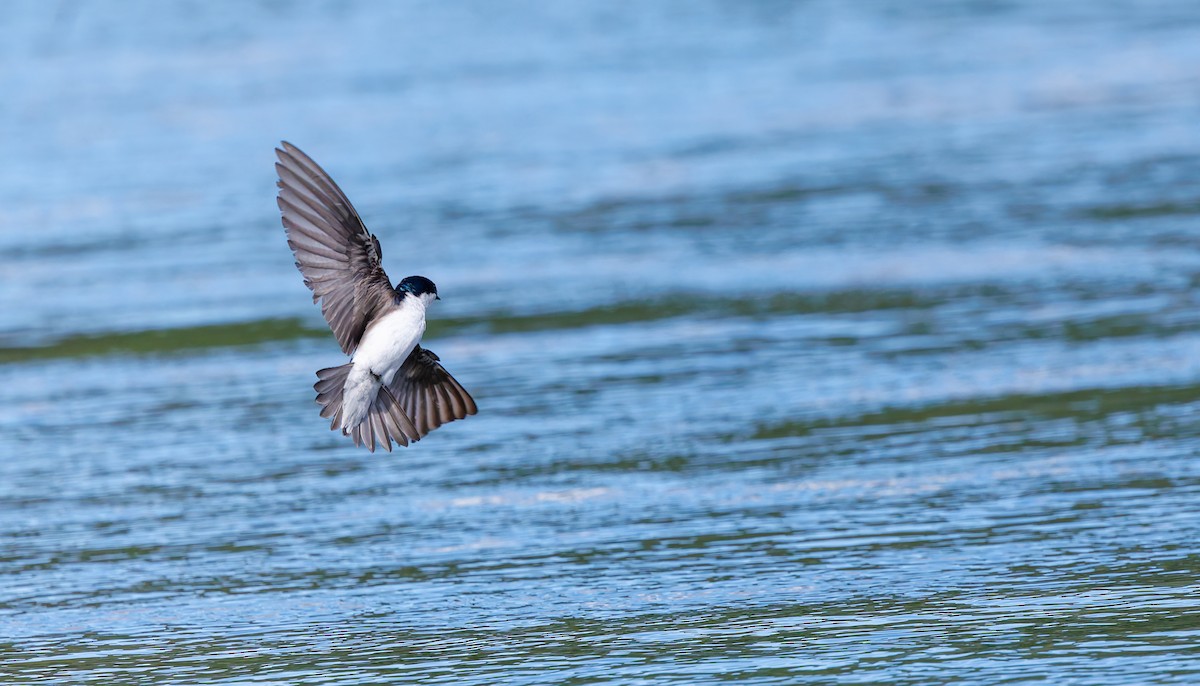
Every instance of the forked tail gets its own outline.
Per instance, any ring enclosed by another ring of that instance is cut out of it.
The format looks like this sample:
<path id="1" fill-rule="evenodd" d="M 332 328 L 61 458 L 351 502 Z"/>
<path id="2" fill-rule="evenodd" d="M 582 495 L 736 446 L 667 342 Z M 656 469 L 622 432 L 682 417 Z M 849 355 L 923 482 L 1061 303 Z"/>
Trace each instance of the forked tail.
<path id="1" fill-rule="evenodd" d="M 393 440 L 400 445 L 407 446 L 409 442 L 419 440 L 420 434 L 386 386 L 380 386 L 365 419 L 355 426 L 342 429 L 343 411 L 343 390 L 354 363 L 348 363 L 337 367 L 323 369 L 316 372 L 319 380 L 313 385 L 317 393 L 316 402 L 321 405 L 320 416 L 331 419 L 331 430 L 342 430 L 343 434 L 350 436 L 356 445 L 365 445 L 372 453 L 378 445 L 391 452 Z"/>

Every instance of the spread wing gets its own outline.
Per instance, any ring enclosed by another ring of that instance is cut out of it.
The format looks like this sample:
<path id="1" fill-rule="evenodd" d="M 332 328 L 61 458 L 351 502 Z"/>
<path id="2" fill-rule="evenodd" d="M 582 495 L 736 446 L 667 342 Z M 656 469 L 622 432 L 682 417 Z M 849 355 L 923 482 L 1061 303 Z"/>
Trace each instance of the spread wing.
<path id="1" fill-rule="evenodd" d="M 277 199 L 288 240 L 305 283 L 313 292 L 313 302 L 320 301 L 322 312 L 344 352 L 351 355 L 357 347 L 369 321 L 396 306 L 397 295 L 381 265 L 381 249 L 377 238 L 368 231 L 346 196 L 328 174 L 302 151 L 285 141 L 276 151 L 279 193 Z"/>
<path id="2" fill-rule="evenodd" d="M 436 354 L 417 345 L 393 378 L 389 389 L 417 430 L 418 436 L 410 437 L 417 440 L 443 424 L 475 414 L 478 408 L 470 394 L 442 367 Z"/>

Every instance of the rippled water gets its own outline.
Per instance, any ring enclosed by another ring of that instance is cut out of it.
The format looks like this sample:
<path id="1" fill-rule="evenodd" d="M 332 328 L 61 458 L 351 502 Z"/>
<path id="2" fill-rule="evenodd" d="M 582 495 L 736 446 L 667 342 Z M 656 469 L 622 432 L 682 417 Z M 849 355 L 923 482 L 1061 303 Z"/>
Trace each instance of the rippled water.
<path id="1" fill-rule="evenodd" d="M 1200 43 L 1200 6 L 1184 2 L 828 2 L 262 4 L 8 3 L 0 14 L 0 475 L 0 675 L 6 683 L 707 683 L 1195 683 L 1200 680 Z M 273 146 L 284 137 L 306 149 L 339 180 L 382 242 L 390 276 L 430 275 L 443 293 L 425 340 L 479 401 L 480 413 L 397 453 L 369 455 L 328 430 L 312 401 L 313 371 L 343 360 L 291 262 L 274 203 Z"/>

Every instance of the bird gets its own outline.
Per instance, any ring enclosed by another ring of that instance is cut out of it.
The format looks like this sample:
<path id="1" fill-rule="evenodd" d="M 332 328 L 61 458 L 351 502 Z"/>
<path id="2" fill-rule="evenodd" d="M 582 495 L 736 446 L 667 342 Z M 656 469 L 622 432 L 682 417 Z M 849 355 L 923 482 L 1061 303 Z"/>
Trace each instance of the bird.
<path id="1" fill-rule="evenodd" d="M 476 401 L 442 365 L 437 354 L 419 345 L 426 328 L 426 308 L 440 298 L 435 283 L 423 276 L 407 276 L 393 287 L 381 264 L 382 248 L 333 178 L 296 146 L 284 140 L 275 150 L 279 190 L 277 200 L 288 245 L 294 256 L 296 265 L 344 353 L 350 356 L 349 363 L 319 370 L 314 388 L 322 417 L 332 420 L 330 428 L 350 437 L 356 446 L 364 446 L 373 454 L 377 446 L 392 452 L 392 442 L 405 447 L 442 425 L 477 413 Z"/>

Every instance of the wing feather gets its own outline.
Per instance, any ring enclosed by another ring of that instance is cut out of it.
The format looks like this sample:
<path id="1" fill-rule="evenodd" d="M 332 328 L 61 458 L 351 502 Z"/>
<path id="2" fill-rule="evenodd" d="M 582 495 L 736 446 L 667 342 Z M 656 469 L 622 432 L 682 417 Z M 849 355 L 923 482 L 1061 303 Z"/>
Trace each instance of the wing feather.
<path id="1" fill-rule="evenodd" d="M 395 306 L 398 297 L 381 265 L 381 251 L 378 239 L 369 232 L 346 196 L 326 172 L 302 151 L 285 141 L 276 149 L 279 192 L 278 201 L 288 242 L 305 283 L 313 292 L 314 302 L 320 302 L 323 314 L 344 352 L 350 355 L 356 350 L 368 323 Z M 373 438 L 369 433 L 359 438 Z"/>
<path id="2" fill-rule="evenodd" d="M 444 424 L 476 414 L 478 408 L 470 394 L 442 366 L 436 354 L 417 345 L 393 379 L 388 389 L 400 404 L 403 411 L 411 419 L 419 438 Z"/>
<path id="3" fill-rule="evenodd" d="M 330 232 L 330 243 L 334 246 L 339 246 L 354 235 L 344 232 L 344 228 L 339 224 L 335 224 L 339 219 L 330 215 L 320 215 L 314 211 L 312 204 L 303 204 L 296 202 L 296 198 L 289 193 L 285 198 L 281 196 L 280 204 L 291 213 L 291 219 L 297 223 L 298 227 L 304 229 L 317 236 Z"/>
<path id="4" fill-rule="evenodd" d="M 278 168 L 280 179 L 293 189 L 299 205 L 308 206 L 310 214 L 317 216 L 331 223 L 340 225 L 343 217 L 341 212 L 331 208 L 342 202 L 337 198 L 331 197 L 317 187 L 303 175 L 307 172 L 297 170 L 286 162 L 281 162 Z"/>

